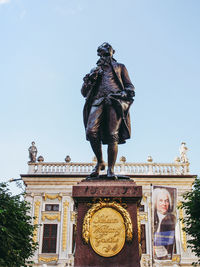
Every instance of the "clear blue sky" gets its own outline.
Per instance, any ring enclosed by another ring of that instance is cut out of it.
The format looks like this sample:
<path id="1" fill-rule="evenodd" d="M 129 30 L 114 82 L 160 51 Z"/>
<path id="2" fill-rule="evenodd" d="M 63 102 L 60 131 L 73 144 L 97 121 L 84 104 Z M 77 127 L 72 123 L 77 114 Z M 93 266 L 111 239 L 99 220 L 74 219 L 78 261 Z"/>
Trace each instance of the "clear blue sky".
<path id="1" fill-rule="evenodd" d="M 1 179 L 7 180 L 13 177 L 18 178 L 20 174 L 27 172 L 28 151 L 31 141 L 35 141 L 38 148 L 38 155 L 43 155 L 46 161 L 64 161 L 65 156 L 69 154 L 73 161 L 90 162 L 93 156 L 89 144 L 85 139 L 84 129 L 82 119 L 82 111 L 84 100 L 80 93 L 83 76 L 96 64 L 97 58 L 96 52 L 97 46 L 106 41 L 111 43 L 116 51 L 115 58 L 126 65 L 132 81 L 136 88 L 136 99 L 131 109 L 132 137 L 125 145 L 119 147 L 119 157 L 125 155 L 128 162 L 145 162 L 148 155 L 152 156 L 155 162 L 172 162 L 179 153 L 180 142 L 185 141 L 189 149 L 188 157 L 191 163 L 191 174 L 198 174 L 200 168 L 199 159 L 200 147 L 199 143 L 200 121 L 199 107 L 200 87 L 200 0 L 111 0 L 45 0 L 41 1 L 9 0 L 0 0 L 0 63 L 1 115 L 0 119 L 1 131 L 0 145 Z M 106 151 L 104 147 L 104 156 Z"/>

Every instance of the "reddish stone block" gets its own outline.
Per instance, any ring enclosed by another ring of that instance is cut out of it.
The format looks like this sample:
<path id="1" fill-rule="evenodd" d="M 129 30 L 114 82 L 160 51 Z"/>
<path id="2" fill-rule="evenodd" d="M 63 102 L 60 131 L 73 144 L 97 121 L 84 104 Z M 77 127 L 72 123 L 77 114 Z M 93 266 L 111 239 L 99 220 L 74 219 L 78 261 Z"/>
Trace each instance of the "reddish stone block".
<path id="1" fill-rule="evenodd" d="M 106 180 L 100 181 L 96 180 L 90 181 L 84 180 L 77 185 L 73 187 L 72 195 L 77 205 L 78 214 L 77 221 L 76 247 L 75 256 L 75 267 L 140 267 L 139 245 L 138 238 L 137 210 L 137 207 L 142 197 L 142 187 L 136 185 L 134 181 L 128 180 L 121 181 L 123 180 L 112 181 Z M 103 257 L 97 254 L 92 248 L 89 244 L 85 244 L 82 238 L 82 227 L 85 215 L 90 207 L 87 203 L 93 203 L 93 200 L 97 198 L 102 198 L 100 199 L 109 198 L 111 202 L 115 198 L 121 198 L 122 203 L 126 203 L 127 207 L 127 211 L 129 212 L 132 222 L 133 228 L 133 239 L 131 243 L 125 242 L 124 246 L 120 252 L 116 255 L 111 257 Z"/>

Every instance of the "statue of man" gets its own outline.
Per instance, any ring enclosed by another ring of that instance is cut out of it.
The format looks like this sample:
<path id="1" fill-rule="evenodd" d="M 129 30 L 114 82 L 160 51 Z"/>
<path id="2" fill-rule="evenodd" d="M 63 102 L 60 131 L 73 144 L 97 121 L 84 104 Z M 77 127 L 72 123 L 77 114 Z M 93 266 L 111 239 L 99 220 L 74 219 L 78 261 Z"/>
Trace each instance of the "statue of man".
<path id="1" fill-rule="evenodd" d="M 35 144 L 34 140 L 31 144 L 32 144 L 29 148 L 29 150 L 28 148 L 29 154 L 30 162 L 36 162 L 37 153 L 37 149 L 35 145 Z"/>
<path id="2" fill-rule="evenodd" d="M 181 143 L 180 152 L 180 159 L 182 163 L 188 163 L 187 153 L 188 149 L 186 146 L 186 143 L 184 142 Z"/>
<path id="3" fill-rule="evenodd" d="M 90 143 L 93 151 L 97 159 L 97 163 L 89 177 L 98 177 L 101 170 L 105 170 L 105 163 L 103 160 L 101 144 L 108 144 L 108 162 L 107 177 L 113 179 L 117 178 L 114 173 L 114 166 L 116 161 L 118 150 L 118 144 L 124 144 L 126 139 L 130 138 L 130 122 L 129 109 L 135 95 L 134 91 L 134 87 L 130 80 L 126 67 L 123 64 L 119 63 L 113 58 L 114 50 L 111 45 L 107 43 L 103 43 L 97 50 L 97 53 L 100 58 L 97 62 L 97 67 L 94 68 L 83 78 L 84 82 L 81 91 L 82 95 L 86 97 L 86 101 L 83 113 L 85 129 L 86 129 L 86 138 Z"/>

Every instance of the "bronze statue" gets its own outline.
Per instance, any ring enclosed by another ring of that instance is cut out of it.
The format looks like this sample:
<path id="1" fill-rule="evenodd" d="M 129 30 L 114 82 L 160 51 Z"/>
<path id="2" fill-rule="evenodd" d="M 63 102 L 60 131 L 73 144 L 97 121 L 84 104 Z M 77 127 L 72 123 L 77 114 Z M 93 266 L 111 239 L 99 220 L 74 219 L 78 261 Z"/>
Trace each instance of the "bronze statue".
<path id="1" fill-rule="evenodd" d="M 35 145 L 35 144 L 34 140 L 31 144 L 33 144 L 29 147 L 28 152 L 29 150 L 29 155 L 30 161 L 28 162 L 36 162 L 37 153 L 37 149 Z"/>
<path id="2" fill-rule="evenodd" d="M 101 143 L 108 144 L 108 162 L 107 177 L 113 179 L 117 178 L 114 172 L 114 166 L 116 161 L 118 150 L 118 144 L 124 144 L 125 140 L 130 138 L 130 120 L 129 109 L 135 95 L 134 91 L 134 87 L 130 80 L 126 67 L 123 64 L 119 63 L 113 58 L 114 50 L 111 45 L 105 42 L 97 48 L 97 53 L 100 58 L 97 62 L 97 67 L 93 68 L 83 79 L 84 82 L 81 91 L 82 95 L 86 97 L 86 101 L 83 112 L 84 122 L 86 133 L 86 138 L 90 143 L 93 151 L 97 159 L 97 163 L 89 177 L 99 177 L 100 170 L 105 170 L 105 163 L 103 160 Z"/>

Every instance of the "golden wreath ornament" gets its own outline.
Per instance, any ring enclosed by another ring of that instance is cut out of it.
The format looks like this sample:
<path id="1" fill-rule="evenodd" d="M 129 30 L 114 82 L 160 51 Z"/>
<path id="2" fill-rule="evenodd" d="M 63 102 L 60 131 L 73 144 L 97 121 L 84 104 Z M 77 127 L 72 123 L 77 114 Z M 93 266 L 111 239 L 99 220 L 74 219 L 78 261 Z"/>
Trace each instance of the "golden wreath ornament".
<path id="1" fill-rule="evenodd" d="M 120 213 L 123 219 L 125 227 L 125 231 L 126 239 L 127 242 L 131 242 L 133 238 L 133 231 L 132 222 L 130 216 L 128 212 L 125 208 L 121 207 L 123 206 L 115 201 L 113 201 L 109 202 L 109 199 L 102 200 L 100 199 L 98 203 L 92 205 L 92 206 L 87 212 L 84 218 L 83 226 L 82 231 L 82 236 L 85 243 L 88 244 L 90 239 L 90 226 L 92 218 L 95 213 L 101 209 L 106 208 L 111 208 L 115 210 Z"/>

